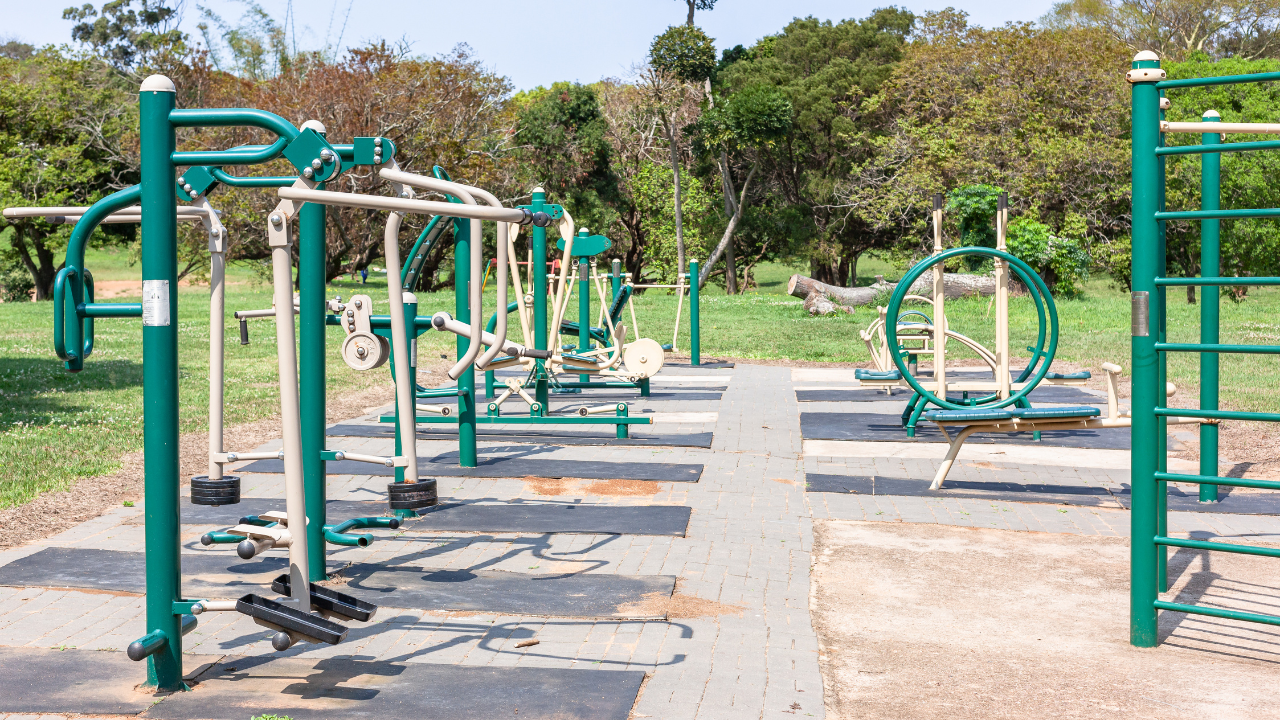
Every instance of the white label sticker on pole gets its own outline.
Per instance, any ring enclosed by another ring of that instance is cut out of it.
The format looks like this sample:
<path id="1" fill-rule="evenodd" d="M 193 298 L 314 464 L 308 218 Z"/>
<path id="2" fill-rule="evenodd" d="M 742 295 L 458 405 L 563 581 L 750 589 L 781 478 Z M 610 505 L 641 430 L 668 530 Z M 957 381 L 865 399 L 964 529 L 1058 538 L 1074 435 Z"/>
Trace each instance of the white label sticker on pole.
<path id="1" fill-rule="evenodd" d="M 169 280 L 143 280 L 143 326 L 170 326 L 170 305 Z"/>

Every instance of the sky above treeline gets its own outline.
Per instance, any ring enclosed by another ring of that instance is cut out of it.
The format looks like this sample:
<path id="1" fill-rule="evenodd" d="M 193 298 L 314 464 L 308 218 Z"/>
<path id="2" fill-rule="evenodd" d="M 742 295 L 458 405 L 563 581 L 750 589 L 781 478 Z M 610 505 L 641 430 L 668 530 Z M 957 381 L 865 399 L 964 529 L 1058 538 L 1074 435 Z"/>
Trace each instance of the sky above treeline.
<path id="1" fill-rule="evenodd" d="M 444 53 L 465 42 L 489 68 L 510 78 L 518 90 L 563 80 L 593 82 L 604 77 L 627 77 L 632 66 L 645 58 L 652 38 L 669 26 L 684 22 L 687 10 L 683 0 L 495 0 L 448 2 L 437 0 L 291 0 L 260 0 L 259 4 L 278 21 L 285 18 L 291 6 L 297 31 L 290 33 L 300 50 L 319 49 L 327 46 L 348 47 L 379 38 L 407 43 L 413 54 L 430 55 Z M 719 0 L 716 10 L 697 13 L 696 22 L 715 40 L 718 48 L 752 44 L 762 36 L 778 32 L 794 17 L 812 16 L 833 20 L 862 17 L 890 3 L 844 0 Z M 63 7 L 85 2 L 68 0 L 1 0 L 0 40 L 15 39 L 37 45 L 69 43 L 72 22 L 61 19 Z M 1052 0 L 957 0 L 909 0 L 897 4 L 918 13 L 950 6 L 968 12 L 973 23 L 993 28 L 1007 22 L 1034 21 L 1050 9 Z M 182 28 L 196 37 L 201 12 L 197 5 L 206 6 L 234 25 L 246 8 L 234 0 L 184 1 Z"/>

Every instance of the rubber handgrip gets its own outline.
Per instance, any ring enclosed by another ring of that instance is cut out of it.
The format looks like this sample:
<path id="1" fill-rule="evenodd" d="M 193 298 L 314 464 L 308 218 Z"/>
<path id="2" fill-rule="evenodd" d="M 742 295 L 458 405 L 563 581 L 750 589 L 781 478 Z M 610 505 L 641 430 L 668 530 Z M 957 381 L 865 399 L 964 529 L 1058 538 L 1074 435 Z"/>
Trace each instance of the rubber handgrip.
<path id="1" fill-rule="evenodd" d="M 239 319 L 240 331 L 240 343 L 242 346 L 251 344 L 250 343 L 247 319 Z"/>

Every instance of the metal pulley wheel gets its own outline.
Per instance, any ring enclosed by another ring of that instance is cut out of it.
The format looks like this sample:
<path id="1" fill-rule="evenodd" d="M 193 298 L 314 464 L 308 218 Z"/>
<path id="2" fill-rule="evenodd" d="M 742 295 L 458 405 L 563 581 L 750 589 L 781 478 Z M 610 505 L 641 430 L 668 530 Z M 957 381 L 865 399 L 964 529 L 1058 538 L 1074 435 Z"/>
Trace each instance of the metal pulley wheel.
<path id="1" fill-rule="evenodd" d="M 660 371 L 664 362 L 664 351 L 658 342 L 649 338 L 641 338 L 627 345 L 623 351 L 623 363 L 627 371 L 645 377 L 652 377 Z"/>
<path id="2" fill-rule="evenodd" d="M 219 479 L 210 479 L 206 474 L 191 478 L 191 504 L 216 507 L 224 505 L 238 504 L 240 502 L 241 480 L 239 476 L 227 475 Z"/>
<path id="3" fill-rule="evenodd" d="M 367 371 L 378 367 L 385 362 L 387 353 L 385 344 L 376 336 L 371 333 L 362 331 L 354 331 L 346 337 L 341 347 L 341 353 L 344 360 L 352 369 L 359 371 Z"/>
<path id="4" fill-rule="evenodd" d="M 416 482 L 393 482 L 388 485 L 388 496 L 390 508 L 395 511 L 405 509 L 414 510 L 438 505 L 437 483 L 436 479 L 420 479 Z"/>

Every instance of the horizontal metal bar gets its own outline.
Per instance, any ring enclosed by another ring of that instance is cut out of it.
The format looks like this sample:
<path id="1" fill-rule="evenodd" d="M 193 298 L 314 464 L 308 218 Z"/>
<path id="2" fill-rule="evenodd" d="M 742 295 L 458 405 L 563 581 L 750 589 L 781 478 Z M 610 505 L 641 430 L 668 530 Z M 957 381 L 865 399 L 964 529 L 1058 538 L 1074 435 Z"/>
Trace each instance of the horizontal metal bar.
<path id="1" fill-rule="evenodd" d="M 1156 212 L 1154 219 L 1158 221 L 1182 220 L 1229 219 L 1280 217 L 1280 208 L 1267 208 L 1263 209 L 1211 210 L 1187 211 L 1174 211 Z"/>
<path id="2" fill-rule="evenodd" d="M 181 166 L 211 165 L 216 166 L 261 164 L 274 159 L 282 153 L 287 144 L 285 138 L 279 138 L 269 146 L 252 146 L 216 151 L 184 151 L 174 152 L 171 157 L 173 164 Z"/>
<path id="3" fill-rule="evenodd" d="M 1241 123 L 1219 122 L 1177 122 L 1161 121 L 1160 131 L 1166 133 L 1211 134 L 1213 133 L 1228 134 L 1280 134 L 1280 124 L 1272 123 Z"/>
<path id="4" fill-rule="evenodd" d="M 1160 600 L 1154 601 L 1154 607 L 1158 609 L 1229 619 L 1239 620 L 1280 626 L 1280 616 L 1267 615 L 1231 610 L 1174 603 Z"/>
<path id="5" fill-rule="evenodd" d="M 1168 482 L 1177 482 L 1222 485 L 1233 487 L 1243 487 L 1276 490 L 1280 490 L 1280 481 L 1274 481 L 1200 475 L 1194 475 L 1162 472 L 1156 471 L 1154 475 L 1155 479 Z"/>
<path id="6" fill-rule="evenodd" d="M 1157 536 L 1153 539 L 1157 545 L 1195 549 L 1280 558 L 1280 548 L 1267 548 L 1226 543 L 1174 538 L 1162 536 Z"/>
<path id="7" fill-rule="evenodd" d="M 86 206 L 52 206 L 50 207 L 13 207 L 4 209 L 3 214 L 5 218 L 67 216 L 78 218 L 82 216 L 90 209 Z M 189 206 L 175 206 L 175 213 L 180 216 L 196 216 L 197 218 L 206 214 L 204 208 Z M 141 207 L 137 205 L 131 205 L 117 211 L 111 215 L 141 217 Z"/>
<path id="8" fill-rule="evenodd" d="M 77 309 L 82 317 L 97 318 L 117 318 L 142 317 L 143 309 L 141 303 L 88 303 L 80 305 Z"/>
<path id="9" fill-rule="evenodd" d="M 529 215 L 523 211 L 516 209 L 391 197 L 294 188 L 280 188 L 278 194 L 280 198 L 330 205 L 364 208 L 396 212 L 404 212 L 493 221 L 524 223 L 528 221 Z"/>
<path id="10" fill-rule="evenodd" d="M 1205 154 L 1225 152 L 1244 152 L 1280 149 L 1280 141 L 1248 141 L 1217 144 L 1198 144 L 1158 147 L 1154 153 L 1158 156 Z"/>
<path id="11" fill-rule="evenodd" d="M 1193 352 L 1216 353 L 1256 354 L 1280 354 L 1280 346 L 1272 345 L 1246 345 L 1191 343 L 1155 343 L 1155 349 L 1159 352 Z"/>
<path id="12" fill-rule="evenodd" d="M 1155 286 L 1269 286 L 1280 285 L 1280 277 L 1198 277 L 1186 278 L 1182 277 L 1164 278 L 1157 277 L 1155 281 Z"/>
<path id="13" fill-rule="evenodd" d="M 278 176 L 266 176 L 244 177 L 231 175 L 216 167 L 211 169 L 212 176 L 221 183 L 231 187 L 254 188 L 286 187 L 292 185 L 297 179 L 296 177 Z"/>
<path id="14" fill-rule="evenodd" d="M 1156 83 L 1156 89 L 1167 89 L 1199 87 L 1260 82 L 1280 81 L 1280 72 L 1270 72 L 1241 75 L 1165 80 Z"/>
<path id="15" fill-rule="evenodd" d="M 280 116 L 266 111 L 248 108 L 201 108 L 199 109 L 177 109 L 170 111 L 168 120 L 176 127 L 225 127 L 232 126 L 257 127 L 273 133 L 286 141 L 291 141 L 297 138 L 300 133 L 297 127 Z"/>
<path id="16" fill-rule="evenodd" d="M 1274 422 L 1280 422 L 1280 414 L 1268 413 L 1219 410 L 1202 410 L 1183 408 L 1154 408 L 1154 414 L 1158 416 L 1168 416 L 1201 418 L 1206 419 L 1217 419 Z"/>
<path id="17" fill-rule="evenodd" d="M 612 425 L 652 424 L 652 418 L 622 417 L 584 417 L 576 415 L 572 416 L 545 416 L 541 417 L 525 416 L 477 416 L 476 420 L 478 424 L 549 425 L 565 424 Z M 445 423 L 458 424 L 457 416 L 442 417 L 438 416 L 417 416 L 416 423 Z M 395 423 L 395 415 L 380 416 L 380 423 Z"/>

